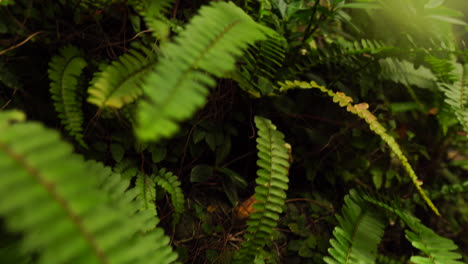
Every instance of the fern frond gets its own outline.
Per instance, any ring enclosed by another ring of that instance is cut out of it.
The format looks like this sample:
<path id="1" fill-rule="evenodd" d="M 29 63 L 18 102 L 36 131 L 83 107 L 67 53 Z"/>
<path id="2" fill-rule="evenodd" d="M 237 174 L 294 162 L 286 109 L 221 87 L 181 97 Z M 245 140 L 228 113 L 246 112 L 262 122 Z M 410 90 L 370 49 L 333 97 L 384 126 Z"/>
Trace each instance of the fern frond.
<path id="1" fill-rule="evenodd" d="M 170 263 L 177 257 L 168 244 L 169 240 L 160 228 L 145 234 L 143 228 L 151 221 L 148 214 L 136 210 L 135 199 L 136 191 L 126 191 L 129 182 L 120 180 L 119 175 L 97 163 L 87 163 L 79 156 L 72 153 L 72 147 L 60 140 L 58 133 L 50 130 L 35 122 L 24 122 L 0 126 L 0 191 L 0 214 L 5 220 L 9 230 L 23 232 L 23 249 L 27 252 L 40 252 L 38 263 L 59 263 Z M 5 119 L 3 111 L 0 119 Z"/>
<path id="2" fill-rule="evenodd" d="M 309 65 L 315 65 L 322 64 L 327 65 L 340 63 L 338 64 L 346 63 L 351 64 L 363 58 L 370 58 L 387 56 L 391 54 L 396 53 L 397 49 L 395 47 L 386 45 L 382 42 L 376 40 L 362 39 L 359 41 L 350 41 L 343 39 L 339 39 L 331 43 L 324 43 L 325 47 L 311 50 L 306 58 Z"/>
<path id="3" fill-rule="evenodd" d="M 176 39 L 174 43 L 167 44 L 164 52 L 166 56 L 158 63 L 156 71 L 149 76 L 144 87 L 144 92 L 147 99 L 140 102 L 137 113 L 137 120 L 136 135 L 143 140 L 155 140 L 172 135 L 178 130 L 178 122 L 189 117 L 205 103 L 205 98 L 208 92 L 208 87 L 213 87 L 216 82 L 212 76 L 221 77 L 227 72 L 233 70 L 235 66 L 235 57 L 242 54 L 247 45 L 266 38 L 264 31 L 267 29 L 256 23 L 241 9 L 232 3 L 218 2 L 212 2 L 211 6 L 205 6 L 200 9 L 199 15 L 195 16 L 180 35 Z"/>
<path id="4" fill-rule="evenodd" d="M 255 212 L 252 213 L 248 221 L 248 227 L 244 242 L 241 249 L 235 257 L 235 263 L 252 263 L 258 251 L 271 241 L 271 235 L 282 212 L 286 197 L 286 191 L 288 188 L 288 173 L 290 165 L 291 149 L 289 145 L 284 140 L 284 135 L 280 132 L 276 130 L 276 126 L 269 120 L 263 117 L 255 116 L 255 121 L 258 131 L 257 143 L 258 157 L 257 164 L 259 168 L 256 181 L 255 198 L 258 202 L 254 206 Z"/>
<path id="5" fill-rule="evenodd" d="M 53 57 L 49 64 L 49 68 L 48 72 L 51 83 L 50 86 L 50 90 L 54 104 L 55 109 L 62 123 L 71 136 L 84 147 L 87 147 L 83 139 L 83 130 L 82 126 L 83 122 L 83 116 L 81 99 L 78 95 L 78 79 L 81 74 L 83 69 L 87 64 L 78 48 L 71 46 L 67 46 L 60 50 L 60 54 Z"/>
<path id="6" fill-rule="evenodd" d="M 405 60 L 401 60 L 394 58 L 386 58 L 379 60 L 380 69 L 379 78 L 386 80 L 388 80 L 408 86 L 413 85 L 422 88 L 435 89 L 437 86 L 437 79 L 432 72 L 427 67 L 421 66 L 417 69 L 414 68 L 414 64 L 410 62 Z"/>
<path id="7" fill-rule="evenodd" d="M 328 251 L 331 257 L 325 257 L 324 261 L 329 264 L 341 264 L 345 263 L 350 264 L 354 263 L 358 264 L 375 263 L 377 256 L 377 247 L 382 238 L 385 226 L 383 221 L 376 211 L 361 199 L 359 194 L 355 190 L 351 190 L 349 194 L 345 196 L 345 204 L 342 210 L 341 217 L 339 214 L 337 217 L 339 224 L 333 232 L 334 238 L 330 240 L 331 247 Z"/>
<path id="8" fill-rule="evenodd" d="M 342 92 L 335 93 L 324 86 L 319 85 L 313 81 L 309 82 L 293 81 L 295 82 L 287 81 L 283 83 L 280 82 L 280 91 L 283 92 L 288 90 L 297 88 L 306 89 L 311 89 L 313 88 L 318 89 L 332 98 L 333 102 L 337 103 L 341 107 L 346 107 L 347 111 L 356 115 L 368 123 L 370 130 L 379 136 L 389 147 L 401 162 L 403 167 L 413 182 L 418 191 L 429 207 L 438 215 L 440 215 L 438 210 L 422 188 L 421 187 L 421 183 L 418 179 L 408 160 L 393 137 L 387 133 L 385 128 L 378 122 L 377 118 L 371 112 L 367 110 L 369 106 L 368 103 L 352 104 L 353 99 Z"/>
<path id="9" fill-rule="evenodd" d="M 173 224 L 177 224 L 180 220 L 180 216 L 184 213 L 185 209 L 184 207 L 185 201 L 184 195 L 181 188 L 181 183 L 178 179 L 176 175 L 164 169 L 160 169 L 157 174 L 153 178 L 154 182 L 159 186 L 165 190 L 171 197 L 172 204 L 174 208 L 175 212 L 173 219 Z"/>
<path id="10" fill-rule="evenodd" d="M 142 16 L 148 28 L 152 30 L 152 34 L 156 39 L 164 41 L 167 40 L 169 33 L 169 29 L 170 27 L 167 22 L 167 19 L 164 15 L 169 12 L 169 10 L 175 0 L 161 0 L 157 1 L 149 0 L 134 0 L 130 2 L 134 7 L 137 12 Z"/>
<path id="11" fill-rule="evenodd" d="M 452 251 L 458 248 L 456 244 L 451 240 L 440 236 L 436 234 L 433 230 L 421 224 L 412 230 L 414 231 L 406 230 L 406 238 L 410 241 L 413 246 L 423 252 L 427 256 L 412 256 L 410 261 L 415 264 L 425 264 L 430 263 L 435 264 L 439 263 L 450 264 L 462 264 L 463 262 L 456 260 L 463 257 L 459 254 Z"/>
<path id="12" fill-rule="evenodd" d="M 412 256 L 410 260 L 412 263 L 419 264 L 425 264 L 430 263 L 434 264 L 438 263 L 451 264 L 462 264 L 462 262 L 458 261 L 462 256 L 458 253 L 454 252 L 458 247 L 452 240 L 442 237 L 435 233 L 433 230 L 422 224 L 420 220 L 402 209 L 397 200 L 394 202 L 389 202 L 367 193 L 362 192 L 361 197 L 365 200 L 371 203 L 379 206 L 399 216 L 401 219 L 411 230 L 405 230 L 406 237 L 413 246 L 423 252 L 427 256 Z"/>
<path id="13" fill-rule="evenodd" d="M 456 76 L 457 80 L 454 84 L 442 83 L 441 88 L 444 93 L 446 98 L 445 102 L 449 105 L 465 131 L 468 132 L 468 90 L 467 86 L 468 82 L 468 64 L 461 65 L 456 63 L 454 72 L 452 73 Z"/>
<path id="14" fill-rule="evenodd" d="M 234 79 L 238 82 L 241 88 L 255 97 L 259 97 L 263 94 L 270 92 L 273 88 L 278 70 L 282 67 L 285 57 L 285 39 L 278 34 L 273 34 L 269 36 L 267 40 L 259 42 L 248 49 L 244 57 L 244 65 L 240 67 L 238 72 L 234 75 Z"/>
<path id="15" fill-rule="evenodd" d="M 101 71 L 96 73 L 88 89 L 89 96 L 87 102 L 94 104 L 100 108 L 110 107 L 117 108 L 121 108 L 125 105 L 133 102 L 136 98 L 142 94 L 142 87 L 144 84 L 144 79 L 153 68 L 156 61 L 156 56 L 150 49 L 141 44 L 134 44 L 131 50 L 127 53 L 121 56 Z"/>
<path id="16" fill-rule="evenodd" d="M 155 215 L 157 215 L 156 208 L 155 210 L 156 192 L 155 183 L 151 178 L 146 175 L 142 173 L 138 173 L 137 176 L 135 184 L 144 203 L 144 209 L 154 210 Z"/>

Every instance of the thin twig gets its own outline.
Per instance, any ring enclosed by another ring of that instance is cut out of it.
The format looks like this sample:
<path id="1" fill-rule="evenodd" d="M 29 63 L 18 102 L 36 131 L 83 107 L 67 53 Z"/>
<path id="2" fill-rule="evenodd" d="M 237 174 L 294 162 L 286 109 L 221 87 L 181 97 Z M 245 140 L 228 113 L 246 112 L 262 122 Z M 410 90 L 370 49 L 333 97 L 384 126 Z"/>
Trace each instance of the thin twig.
<path id="1" fill-rule="evenodd" d="M 33 38 L 34 37 L 44 32 L 40 31 L 37 31 L 39 32 L 36 32 L 27 37 L 26 39 L 19 43 L 1 51 L 0 52 L 0 56 L 23 45 Z"/>

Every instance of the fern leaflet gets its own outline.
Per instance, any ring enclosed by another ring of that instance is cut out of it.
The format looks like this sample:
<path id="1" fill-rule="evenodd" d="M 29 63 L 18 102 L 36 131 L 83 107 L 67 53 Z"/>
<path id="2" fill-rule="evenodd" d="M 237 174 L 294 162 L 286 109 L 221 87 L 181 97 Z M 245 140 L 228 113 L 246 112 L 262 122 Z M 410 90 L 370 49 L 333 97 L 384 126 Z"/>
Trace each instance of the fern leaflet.
<path id="1" fill-rule="evenodd" d="M 54 56 L 49 64 L 49 78 L 51 82 L 50 86 L 50 90 L 54 104 L 55 109 L 67 131 L 75 138 L 77 142 L 86 148 L 86 145 L 83 139 L 83 131 L 82 127 L 83 121 L 83 115 L 81 107 L 81 99 L 78 95 L 78 77 L 80 76 L 83 69 L 87 64 L 83 58 L 80 51 L 75 46 L 66 46 L 61 50 L 59 55 Z"/>
<path id="2" fill-rule="evenodd" d="M 284 135 L 280 132 L 276 130 L 276 126 L 269 120 L 256 115 L 255 121 L 258 131 L 257 143 L 258 157 L 257 164 L 259 168 L 256 181 L 255 198 L 258 202 L 254 206 L 255 212 L 252 213 L 248 221 L 248 227 L 244 242 L 241 249 L 235 258 L 235 263 L 251 263 L 257 254 L 271 239 L 270 237 L 282 212 L 286 197 L 286 191 L 288 188 L 288 173 L 290 165 L 291 149 L 289 145 L 284 140 Z"/>
<path id="3" fill-rule="evenodd" d="M 209 73 L 217 77 L 222 77 L 225 73 L 234 69 L 235 65 L 235 56 L 241 55 L 244 49 L 255 41 L 265 39 L 265 28 L 256 23 L 243 11 L 232 3 L 216 2 L 208 6 L 201 7 L 199 15 L 193 18 L 186 28 L 176 39 L 174 43 L 167 44 L 164 49 L 165 57 L 157 64 L 156 71 L 147 78 L 144 90 L 147 99 L 140 102 L 137 112 L 137 120 L 136 135 L 143 140 L 155 140 L 172 135 L 178 130 L 178 122 L 189 117 L 205 103 L 205 97 L 208 92 L 207 88 L 215 85 L 215 81 L 212 76 L 205 74 Z"/>
<path id="4" fill-rule="evenodd" d="M 456 63 L 453 73 L 454 76 L 456 76 L 457 80 L 454 84 L 450 84 L 446 83 L 441 84 L 442 91 L 443 91 L 446 97 L 445 102 L 449 105 L 465 131 L 468 132 L 468 97 L 467 93 L 468 71 L 468 64 L 461 65 Z"/>
<path id="5" fill-rule="evenodd" d="M 356 115 L 368 123 L 370 130 L 379 136 L 389 146 L 392 151 L 398 158 L 420 194 L 430 208 L 438 215 L 440 215 L 438 210 L 422 188 L 421 187 L 421 183 L 418 179 L 408 160 L 393 137 L 387 133 L 385 128 L 379 123 L 377 119 L 368 109 L 369 105 L 366 103 L 352 104 L 353 99 L 342 92 L 335 93 L 323 86 L 318 85 L 316 82 L 312 81 L 310 83 L 298 81 L 290 82 L 292 81 L 287 81 L 284 83 L 280 83 L 280 92 L 284 92 L 294 88 L 311 89 L 313 88 L 318 89 L 332 98 L 333 102 L 337 103 L 341 107 L 346 107 L 347 111 Z"/>
<path id="6" fill-rule="evenodd" d="M 153 179 L 156 184 L 164 189 L 171 197 L 172 204 L 175 210 L 175 214 L 173 220 L 174 225 L 178 223 L 180 219 L 180 217 L 183 213 L 185 209 L 184 210 L 185 199 L 182 190 L 180 186 L 181 184 L 176 175 L 162 168 Z"/>
<path id="7" fill-rule="evenodd" d="M 144 83 L 144 79 L 150 70 L 151 71 L 156 61 L 156 57 L 153 52 L 142 44 L 134 44 L 132 49 L 111 64 L 107 66 L 101 71 L 96 73 L 88 90 L 89 96 L 87 101 L 101 108 L 107 107 L 120 108 L 134 101 L 142 92 L 142 87 Z"/>
<path id="8" fill-rule="evenodd" d="M 329 264 L 340 264 L 345 263 L 350 264 L 354 263 L 358 264 L 375 263 L 377 256 L 377 247 L 382 238 L 385 226 L 380 216 L 376 214 L 372 207 L 360 198 L 359 194 L 355 191 L 351 190 L 349 195 L 345 196 L 345 204 L 340 215 L 336 216 L 340 225 L 333 231 L 334 238 L 329 241 L 332 246 L 328 251 L 331 257 L 325 257 L 324 261 Z"/>
<path id="9" fill-rule="evenodd" d="M 364 192 L 361 192 L 361 197 L 365 200 L 371 203 L 379 206 L 399 216 L 400 218 L 411 230 L 405 230 L 406 237 L 411 244 L 416 248 L 422 251 L 427 256 L 412 256 L 410 260 L 412 263 L 419 264 L 429 264 L 427 263 L 435 264 L 439 263 L 450 264 L 462 264 L 462 262 L 458 261 L 462 256 L 454 251 L 459 247 L 451 240 L 440 236 L 431 229 L 421 223 L 419 219 L 407 212 L 402 210 L 401 206 L 397 204 L 389 202 Z"/>
<path id="10" fill-rule="evenodd" d="M 25 251 L 41 253 L 37 263 L 59 263 L 169 263 L 175 260 L 177 256 L 168 245 L 169 241 L 161 229 L 145 232 L 150 223 L 154 224 L 153 216 L 146 212 L 137 210 L 136 190 L 127 190 L 129 182 L 120 180 L 119 175 L 97 163 L 87 163 L 79 156 L 72 153 L 72 147 L 59 139 L 59 134 L 33 122 L 9 124 L 2 122 L 0 128 L 0 198 L 4 201 L 0 205 L 0 215 L 5 218 L 8 230 L 24 232 L 23 247 Z M 15 114 L 1 112 L 0 120 L 17 119 Z"/>
<path id="11" fill-rule="evenodd" d="M 436 80 L 437 80 L 433 73 L 427 67 L 421 66 L 417 69 L 415 69 L 413 63 L 405 60 L 400 60 L 392 58 L 379 59 L 380 71 L 381 69 L 379 76 L 381 79 L 388 80 L 408 86 L 413 85 L 418 87 L 423 88 L 435 89 L 437 85 Z"/>

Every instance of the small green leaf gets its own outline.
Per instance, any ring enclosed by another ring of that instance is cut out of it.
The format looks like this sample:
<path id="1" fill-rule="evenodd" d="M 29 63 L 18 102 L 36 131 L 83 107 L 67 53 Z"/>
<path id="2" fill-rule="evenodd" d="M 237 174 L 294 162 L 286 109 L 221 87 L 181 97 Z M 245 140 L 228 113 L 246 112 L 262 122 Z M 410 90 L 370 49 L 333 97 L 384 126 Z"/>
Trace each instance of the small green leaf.
<path id="1" fill-rule="evenodd" d="M 191 172 L 190 181 L 193 183 L 199 182 L 203 182 L 207 180 L 208 178 L 212 177 L 214 172 L 214 168 L 211 166 L 205 164 L 201 164 L 192 168 Z"/>
<path id="2" fill-rule="evenodd" d="M 165 159 L 165 158 L 167 154 L 167 148 L 163 146 L 154 145 L 150 147 L 150 151 L 152 156 L 152 160 L 154 163 L 158 163 Z"/>
<path id="3" fill-rule="evenodd" d="M 373 168 L 371 171 L 373 181 L 374 185 L 375 186 L 377 190 L 381 188 L 383 183 L 383 174 L 382 170 L 381 170 L 377 168 Z"/>
<path id="4" fill-rule="evenodd" d="M 116 143 L 112 143 L 110 147 L 111 154 L 113 158 L 116 162 L 120 162 L 123 158 L 125 153 L 125 150 L 121 144 Z"/>

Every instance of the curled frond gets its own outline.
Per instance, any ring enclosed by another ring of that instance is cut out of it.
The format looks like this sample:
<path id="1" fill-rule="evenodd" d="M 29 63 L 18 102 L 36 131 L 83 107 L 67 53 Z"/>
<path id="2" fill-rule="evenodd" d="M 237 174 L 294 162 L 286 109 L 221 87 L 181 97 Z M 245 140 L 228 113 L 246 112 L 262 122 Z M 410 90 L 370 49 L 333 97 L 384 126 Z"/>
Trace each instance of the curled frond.
<path id="1" fill-rule="evenodd" d="M 271 235 L 283 210 L 286 197 L 286 190 L 288 189 L 291 148 L 284 140 L 284 135 L 280 132 L 276 130 L 276 126 L 269 120 L 262 117 L 256 116 L 255 121 L 258 131 L 257 143 L 258 157 L 257 164 L 259 168 L 256 181 L 255 198 L 257 201 L 254 206 L 255 212 L 252 213 L 248 221 L 248 227 L 244 242 L 241 249 L 235 257 L 235 263 L 252 263 L 258 252 L 267 244 L 271 241 Z"/>
<path id="2" fill-rule="evenodd" d="M 49 64 L 49 68 L 48 72 L 51 83 L 50 86 L 50 90 L 54 104 L 55 109 L 62 123 L 71 136 L 73 136 L 78 143 L 85 147 L 86 145 L 83 139 L 83 116 L 81 98 L 78 91 L 78 81 L 83 69 L 87 64 L 78 48 L 71 46 L 67 46 L 60 50 L 60 54 L 53 57 Z"/>
<path id="3" fill-rule="evenodd" d="M 208 88 L 217 84 L 212 76 L 221 77 L 235 68 L 235 57 L 241 55 L 243 50 L 256 41 L 265 39 L 264 28 L 258 24 L 241 9 L 232 3 L 220 2 L 212 2 L 211 5 L 202 7 L 198 15 L 194 17 L 183 32 L 176 38 L 174 43 L 166 44 L 164 51 L 165 57 L 160 60 L 155 70 L 146 80 L 144 91 L 146 99 L 140 102 L 137 113 L 137 120 L 136 135 L 143 140 L 158 140 L 163 137 L 168 137 L 177 131 L 179 122 L 189 117 L 205 103 L 205 98 L 208 93 Z"/>

